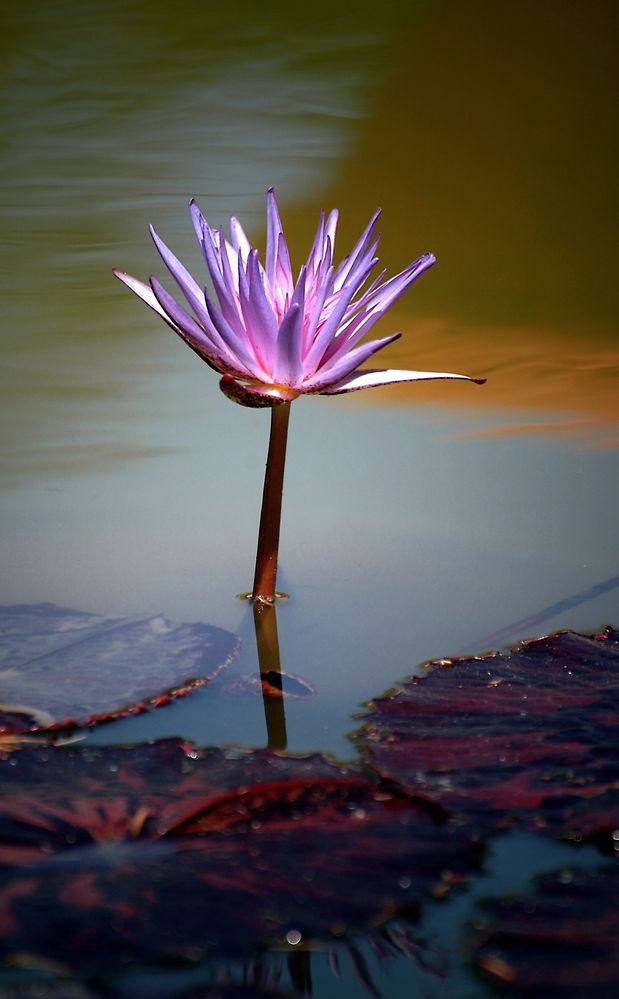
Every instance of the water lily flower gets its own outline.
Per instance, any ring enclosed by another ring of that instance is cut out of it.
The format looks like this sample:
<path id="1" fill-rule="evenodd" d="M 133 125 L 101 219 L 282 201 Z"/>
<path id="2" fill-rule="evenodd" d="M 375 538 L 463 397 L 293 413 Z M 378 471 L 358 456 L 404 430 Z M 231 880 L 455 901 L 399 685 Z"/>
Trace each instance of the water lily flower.
<path id="1" fill-rule="evenodd" d="M 208 286 L 199 285 L 151 226 L 149 231 L 164 263 L 183 296 L 179 302 L 154 275 L 147 284 L 116 268 L 113 273 L 150 307 L 213 369 L 222 375 L 219 386 L 227 397 L 247 407 L 271 407 L 271 429 L 253 592 L 253 600 L 274 600 L 286 442 L 290 405 L 301 394 L 333 395 L 400 382 L 434 379 L 459 379 L 482 383 L 486 379 L 445 372 L 360 368 L 372 355 L 402 335 L 398 333 L 361 343 L 363 337 L 408 287 L 436 261 L 432 253 L 425 253 L 398 274 L 386 280 L 384 270 L 372 279 L 379 239 L 376 228 L 380 212 L 376 211 L 351 251 L 336 265 L 333 258 L 338 212 L 321 213 L 311 252 L 295 279 L 273 189 L 268 189 L 266 251 L 264 266 L 236 217 L 230 218 L 230 240 L 221 229 L 212 229 L 193 199 L 189 207 L 213 291 Z"/>
<path id="2" fill-rule="evenodd" d="M 426 252 L 397 275 L 384 281 L 385 271 L 367 283 L 379 259 L 375 255 L 379 240 L 376 229 L 380 212 L 376 211 L 352 250 L 336 267 L 333 261 L 338 211 L 321 215 L 311 251 L 295 282 L 273 188 L 267 194 L 266 258 L 264 267 L 236 217 L 230 219 L 230 241 L 221 229 L 212 229 L 193 199 L 190 205 L 192 220 L 215 294 L 199 285 L 151 226 L 150 231 L 161 258 L 184 296 L 181 304 L 153 275 L 147 284 L 119 270 L 113 272 L 166 322 L 209 365 L 223 375 L 219 386 L 230 399 L 247 406 L 272 406 L 291 401 L 303 394 L 339 394 L 398 382 L 433 379 L 483 380 L 452 373 L 389 369 L 359 369 L 366 360 L 402 334 L 396 333 L 360 344 L 360 340 L 400 295 L 436 261 L 433 255 Z"/>

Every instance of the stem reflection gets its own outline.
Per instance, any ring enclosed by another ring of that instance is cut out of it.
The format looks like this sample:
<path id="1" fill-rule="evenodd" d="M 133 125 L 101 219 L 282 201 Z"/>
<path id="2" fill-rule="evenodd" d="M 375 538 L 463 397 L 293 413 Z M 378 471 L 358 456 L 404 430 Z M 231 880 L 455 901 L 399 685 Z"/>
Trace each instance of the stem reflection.
<path id="1" fill-rule="evenodd" d="M 267 746 L 271 749 L 284 750 L 287 746 L 287 738 L 280 656 L 275 603 L 256 601 L 253 604 L 253 612 L 261 682 L 268 739 Z"/>

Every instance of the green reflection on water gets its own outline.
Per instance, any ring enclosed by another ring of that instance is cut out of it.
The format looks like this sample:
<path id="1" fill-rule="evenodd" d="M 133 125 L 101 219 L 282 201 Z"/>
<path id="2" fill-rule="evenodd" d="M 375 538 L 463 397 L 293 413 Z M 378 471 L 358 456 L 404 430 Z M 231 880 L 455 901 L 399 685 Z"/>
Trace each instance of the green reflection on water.
<path id="1" fill-rule="evenodd" d="M 50 9 L 31 2 L 4 13 L 1 121 L 7 145 L 1 173 L 4 259 L 2 400 L 8 465 L 37 468 L 40 448 L 58 454 L 87 440 L 121 455 L 116 440 L 100 441 L 98 400 L 126 398 L 125 434 L 148 383 L 170 364 L 162 328 L 110 280 L 109 268 L 117 264 L 143 276 L 159 265 L 144 231 L 152 220 L 181 255 L 201 267 L 184 204 L 195 193 L 214 223 L 236 211 L 256 238 L 263 227 L 263 192 L 270 182 L 278 185 L 295 259 L 303 259 L 319 205 L 341 207 L 340 254 L 378 203 L 384 207 L 381 259 L 392 271 L 428 247 L 439 253 L 439 268 L 410 293 L 405 307 L 417 315 L 447 317 L 451 338 L 481 328 L 472 367 L 492 374 L 497 362 L 491 349 L 485 367 L 483 345 L 505 344 L 500 366 L 507 367 L 510 348 L 540 339 L 539 324 L 543 324 L 546 356 L 555 358 L 568 339 L 594 346 L 615 337 L 616 284 L 612 267 L 615 142 L 611 64 L 614 4 L 599 1 L 586 10 L 556 3 L 515 5 L 393 2 L 382 6 L 379 19 L 372 4 L 357 4 L 353 21 L 345 5 L 314 4 L 311 19 L 281 3 L 199 7 L 184 19 L 166 3 L 78 3 L 68 0 Z M 425 366 L 449 367 L 451 340 L 439 337 Z M 407 335 L 398 363 L 419 367 L 415 337 Z M 410 325 L 402 310 L 382 326 Z M 601 380 L 608 371 L 608 355 L 592 376 Z"/>
<path id="2" fill-rule="evenodd" d="M 115 440 L 100 441 L 101 398 L 130 400 L 121 432 L 128 436 L 143 391 L 158 364 L 165 368 L 164 332 L 122 292 L 109 273 L 113 264 L 147 274 L 155 258 L 145 230 L 152 220 L 179 251 L 197 264 L 198 254 L 185 207 L 189 195 L 197 195 L 215 223 L 236 210 L 258 237 L 262 227 L 264 189 L 276 182 L 284 198 L 315 193 L 325 185 L 334 163 L 348 153 L 379 65 L 378 53 L 392 25 L 397 6 L 388 4 L 377 28 L 367 6 L 357 8 L 354 25 L 326 4 L 314 6 L 311 23 L 282 4 L 201 5 L 185 19 L 166 3 L 78 3 L 66 0 L 50 9 L 33 2 L 4 12 L 1 123 L 7 146 L 1 170 L 3 231 L 3 373 L 0 387 L 7 440 L 4 456 L 7 471 L 46 470 L 37 457 L 41 449 L 59 455 L 89 435 L 98 450 L 119 451 Z"/>

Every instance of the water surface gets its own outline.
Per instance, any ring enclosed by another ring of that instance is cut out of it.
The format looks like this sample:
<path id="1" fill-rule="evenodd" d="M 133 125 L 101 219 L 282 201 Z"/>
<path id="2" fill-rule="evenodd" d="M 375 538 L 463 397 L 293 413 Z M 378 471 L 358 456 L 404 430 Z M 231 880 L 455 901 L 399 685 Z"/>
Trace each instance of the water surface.
<path id="1" fill-rule="evenodd" d="M 279 5 L 200 6 L 184 17 L 164 2 L 79 4 L 66 0 L 52 9 L 33 2 L 4 14 L 1 108 L 5 144 L 0 201 L 3 222 L 2 531 L 2 603 L 45 601 L 115 615 L 164 613 L 184 621 L 202 620 L 242 633 L 246 643 L 236 671 L 255 671 L 257 661 L 248 611 L 234 596 L 251 583 L 269 414 L 237 408 L 220 395 L 213 373 L 110 276 L 114 265 L 142 277 L 163 270 L 145 231 L 149 221 L 196 271 L 201 265 L 185 204 L 193 194 L 214 224 L 236 213 L 261 246 L 266 186 L 275 184 L 297 266 L 305 255 L 320 206 L 342 209 L 338 253 L 344 253 L 378 204 L 383 207 L 381 260 L 393 273 L 428 248 L 439 262 L 377 327 L 378 335 L 400 329 L 405 335 L 385 353 L 385 365 L 486 374 L 487 386 L 441 383 L 385 389 L 352 397 L 302 400 L 293 406 L 281 552 L 281 584 L 291 595 L 278 611 L 283 666 L 315 684 L 316 697 L 286 702 L 289 748 L 353 754 L 347 739 L 357 707 L 429 658 L 448 656 L 563 626 L 589 631 L 617 619 L 618 363 L 614 264 L 616 198 L 611 59 L 616 5 L 598 0 L 584 9 L 559 5 L 391 1 L 380 8 L 314 4 L 311 19 Z M 265 744 L 265 722 L 260 700 L 230 696 L 214 685 L 159 712 L 98 729 L 92 741 L 130 741 L 167 734 L 216 743 Z"/>

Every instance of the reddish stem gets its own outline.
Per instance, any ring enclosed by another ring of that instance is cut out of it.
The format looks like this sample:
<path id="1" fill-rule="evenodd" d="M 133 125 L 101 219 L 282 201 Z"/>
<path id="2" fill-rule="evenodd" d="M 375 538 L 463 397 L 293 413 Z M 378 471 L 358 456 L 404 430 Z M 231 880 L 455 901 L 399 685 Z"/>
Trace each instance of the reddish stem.
<path id="1" fill-rule="evenodd" d="M 290 407 L 290 401 L 271 407 L 271 426 L 265 476 L 252 597 L 254 601 L 272 602 L 275 598 L 275 592 L 278 556 L 285 461 Z"/>
<path id="2" fill-rule="evenodd" d="M 253 610 L 261 680 L 263 685 L 263 700 L 268 739 L 268 748 L 280 750 L 285 750 L 287 745 L 286 725 L 276 613 L 276 606 L 274 602 L 254 601 Z"/>

